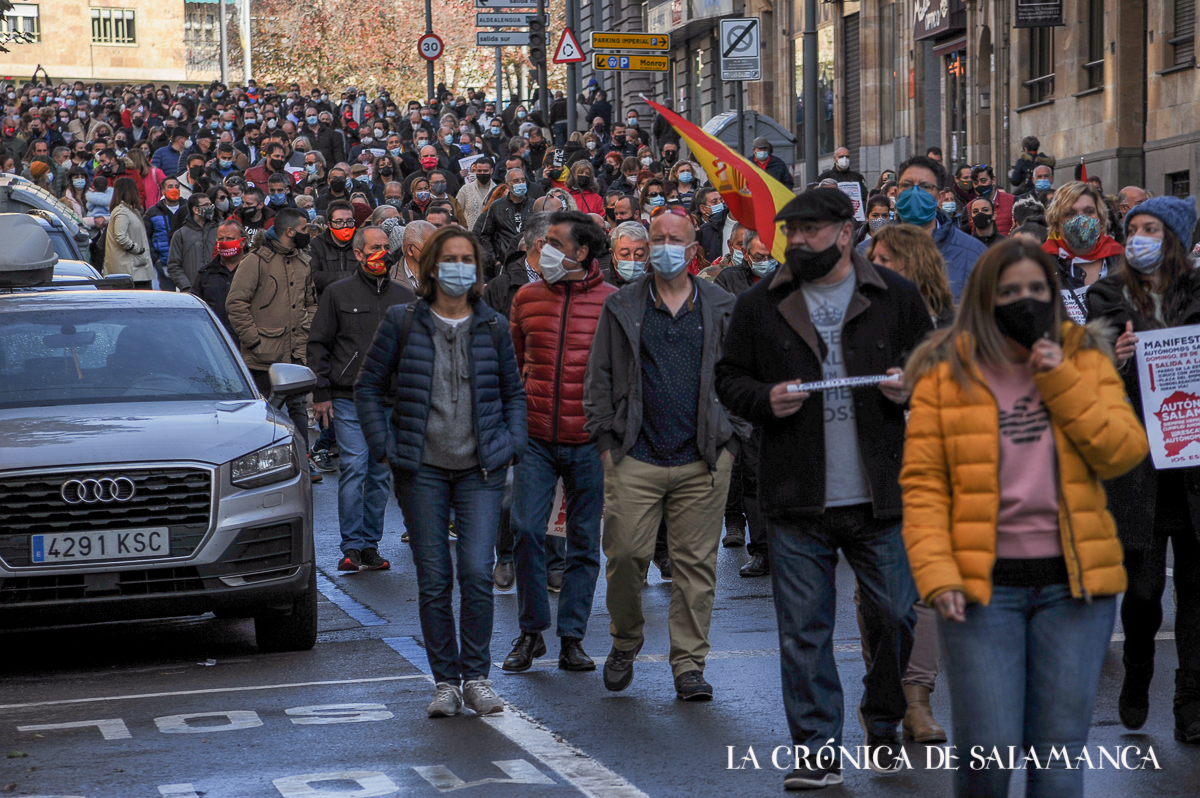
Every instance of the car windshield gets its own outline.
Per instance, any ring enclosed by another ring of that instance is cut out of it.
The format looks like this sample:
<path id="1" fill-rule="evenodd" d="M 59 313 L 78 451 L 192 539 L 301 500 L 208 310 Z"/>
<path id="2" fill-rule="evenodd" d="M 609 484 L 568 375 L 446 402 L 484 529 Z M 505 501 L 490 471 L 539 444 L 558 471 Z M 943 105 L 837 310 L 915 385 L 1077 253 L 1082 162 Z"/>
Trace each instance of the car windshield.
<path id="1" fill-rule="evenodd" d="M 52 308 L 0 313 L 0 408 L 147 401 L 245 400 L 257 398 L 257 394 L 244 378 L 236 360 L 208 314 L 202 308 L 67 308 Z"/>
<path id="2" fill-rule="evenodd" d="M 61 259 L 70 260 L 78 259 L 77 250 L 73 249 L 64 232 L 57 230 L 52 231 L 47 231 L 57 256 Z"/>

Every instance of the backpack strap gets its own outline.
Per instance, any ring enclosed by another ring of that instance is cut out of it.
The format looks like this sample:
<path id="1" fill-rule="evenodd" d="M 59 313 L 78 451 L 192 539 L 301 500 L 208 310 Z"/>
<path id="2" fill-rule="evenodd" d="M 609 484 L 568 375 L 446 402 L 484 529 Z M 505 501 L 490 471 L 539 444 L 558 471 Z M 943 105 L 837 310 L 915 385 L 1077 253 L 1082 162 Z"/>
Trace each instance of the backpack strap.
<path id="1" fill-rule="evenodd" d="M 488 320 L 489 329 L 492 337 L 494 347 L 498 353 L 501 351 L 501 343 L 499 325 L 496 317 L 493 317 Z"/>

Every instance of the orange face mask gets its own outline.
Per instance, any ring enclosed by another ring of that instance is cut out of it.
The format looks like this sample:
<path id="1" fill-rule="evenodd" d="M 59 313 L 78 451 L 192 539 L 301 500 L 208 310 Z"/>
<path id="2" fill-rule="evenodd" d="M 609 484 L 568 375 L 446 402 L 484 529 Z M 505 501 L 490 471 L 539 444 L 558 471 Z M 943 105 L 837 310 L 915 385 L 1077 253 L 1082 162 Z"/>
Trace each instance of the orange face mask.
<path id="1" fill-rule="evenodd" d="M 177 202 L 180 198 L 180 188 L 167 188 L 163 193 L 165 198 L 172 203 Z"/>
<path id="2" fill-rule="evenodd" d="M 340 242 L 347 243 L 351 241 L 355 232 L 355 228 L 331 228 L 330 231 L 333 237 Z"/>

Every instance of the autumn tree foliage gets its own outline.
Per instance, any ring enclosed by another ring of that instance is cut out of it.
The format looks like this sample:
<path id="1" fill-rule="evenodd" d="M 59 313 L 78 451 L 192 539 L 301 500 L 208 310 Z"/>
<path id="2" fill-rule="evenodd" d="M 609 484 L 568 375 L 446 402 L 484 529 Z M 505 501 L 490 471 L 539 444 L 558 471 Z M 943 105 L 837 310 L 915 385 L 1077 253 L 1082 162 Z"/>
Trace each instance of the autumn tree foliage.
<path id="1" fill-rule="evenodd" d="M 306 88 L 312 85 L 336 87 L 354 85 L 372 93 L 381 86 L 398 98 L 426 98 L 426 61 L 417 54 L 417 40 L 425 33 L 424 0 L 311 0 L 303 4 L 292 0 L 253 0 L 251 39 L 254 77 L 260 81 L 297 82 Z M 435 80 L 457 94 L 471 87 L 493 94 L 495 68 L 494 49 L 475 47 L 474 0 L 433 0 L 433 28 L 446 44 L 444 54 L 435 64 Z M 515 75 L 530 68 L 524 49 L 505 48 L 506 93 L 515 87 Z M 551 8 L 551 27 L 561 31 L 561 22 L 556 25 L 553 18 L 562 16 L 561 1 Z"/>

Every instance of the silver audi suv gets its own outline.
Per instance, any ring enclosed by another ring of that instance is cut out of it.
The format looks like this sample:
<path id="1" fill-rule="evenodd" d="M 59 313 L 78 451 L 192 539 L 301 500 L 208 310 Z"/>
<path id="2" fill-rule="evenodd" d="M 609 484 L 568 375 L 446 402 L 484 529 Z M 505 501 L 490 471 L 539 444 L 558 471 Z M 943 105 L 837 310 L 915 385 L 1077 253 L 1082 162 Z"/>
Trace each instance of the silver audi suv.
<path id="1" fill-rule="evenodd" d="M 213 613 L 229 617 L 254 617 L 258 645 L 265 650 L 310 649 L 316 641 L 317 620 L 311 489 L 306 456 L 281 405 L 285 397 L 309 391 L 316 380 L 304 366 L 276 365 L 271 372 L 273 391 L 269 402 L 260 396 L 231 339 L 205 304 L 190 295 L 151 291 L 67 290 L 6 292 L 0 279 L 0 628 Z"/>

